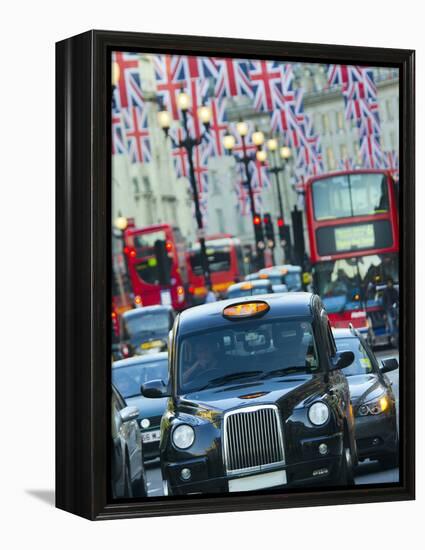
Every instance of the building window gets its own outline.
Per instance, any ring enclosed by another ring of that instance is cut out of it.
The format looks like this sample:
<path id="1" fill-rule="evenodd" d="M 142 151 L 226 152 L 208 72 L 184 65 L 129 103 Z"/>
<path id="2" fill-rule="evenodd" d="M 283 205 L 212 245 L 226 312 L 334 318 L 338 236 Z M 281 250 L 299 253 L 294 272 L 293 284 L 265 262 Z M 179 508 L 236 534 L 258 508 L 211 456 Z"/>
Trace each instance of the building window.
<path id="1" fill-rule="evenodd" d="M 218 229 L 219 232 L 223 233 L 225 232 L 225 228 L 223 212 L 221 209 L 216 209 L 216 213 Z"/>
<path id="2" fill-rule="evenodd" d="M 330 132 L 330 124 L 329 117 L 327 113 L 326 113 L 322 115 L 322 129 L 324 134 L 329 134 Z"/>
<path id="3" fill-rule="evenodd" d="M 331 170 L 335 169 L 336 164 L 335 161 L 335 157 L 333 149 L 330 147 L 328 147 L 326 151 L 327 159 L 328 166 L 330 170 Z"/>
<path id="4" fill-rule="evenodd" d="M 362 158 L 360 150 L 360 147 L 358 143 L 355 143 L 354 146 L 354 157 L 355 161 L 358 166 L 362 166 Z"/>
<path id="5" fill-rule="evenodd" d="M 340 157 L 343 161 L 344 160 L 348 159 L 348 149 L 346 144 L 341 144 L 340 147 Z"/>
<path id="6" fill-rule="evenodd" d="M 386 117 L 388 121 L 392 121 L 394 118 L 392 99 L 387 99 L 385 103 L 386 109 Z"/>
<path id="7" fill-rule="evenodd" d="M 143 176 L 143 181 L 144 193 L 149 194 L 152 192 L 149 178 L 147 176 Z"/>
<path id="8" fill-rule="evenodd" d="M 337 127 L 339 132 L 343 132 L 345 129 L 345 124 L 344 115 L 342 111 L 338 111 L 337 114 Z"/>
<path id="9" fill-rule="evenodd" d="M 139 182 L 138 178 L 134 177 L 133 179 L 132 177 L 132 181 L 134 188 L 134 192 L 136 195 L 140 193 L 140 189 Z"/>

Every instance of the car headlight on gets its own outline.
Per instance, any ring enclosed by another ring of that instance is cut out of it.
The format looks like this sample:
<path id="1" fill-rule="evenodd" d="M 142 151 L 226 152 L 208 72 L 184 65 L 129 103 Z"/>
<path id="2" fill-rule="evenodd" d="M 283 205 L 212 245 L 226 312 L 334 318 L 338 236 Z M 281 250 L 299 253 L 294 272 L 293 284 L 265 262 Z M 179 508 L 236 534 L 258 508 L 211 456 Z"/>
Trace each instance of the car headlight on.
<path id="1" fill-rule="evenodd" d="M 308 416 L 311 423 L 317 426 L 322 425 L 326 423 L 329 417 L 329 408 L 325 403 L 321 402 L 316 402 L 310 406 L 308 412 Z"/>
<path id="2" fill-rule="evenodd" d="M 367 403 L 363 403 L 358 409 L 357 416 L 361 416 L 376 415 L 380 414 L 387 410 L 389 406 L 389 400 L 385 393 L 378 398 L 374 400 Z"/>
<path id="3" fill-rule="evenodd" d="M 173 444 L 180 449 L 188 449 L 193 443 L 195 439 L 195 434 L 194 429 L 190 426 L 186 424 L 181 424 L 183 425 L 178 426 L 173 430 L 172 437 Z"/>

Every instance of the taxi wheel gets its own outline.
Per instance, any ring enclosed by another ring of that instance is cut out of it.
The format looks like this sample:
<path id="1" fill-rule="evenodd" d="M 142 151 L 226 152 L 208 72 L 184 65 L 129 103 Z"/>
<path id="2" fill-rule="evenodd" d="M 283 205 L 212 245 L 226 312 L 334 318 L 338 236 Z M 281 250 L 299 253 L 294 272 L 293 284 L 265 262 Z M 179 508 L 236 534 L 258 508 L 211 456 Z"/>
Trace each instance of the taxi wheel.
<path id="1" fill-rule="evenodd" d="M 341 467 L 340 471 L 338 484 L 342 486 L 349 486 L 354 485 L 354 479 L 353 462 L 352 453 L 349 445 L 344 442 L 344 444 L 341 463 Z"/>
<path id="2" fill-rule="evenodd" d="M 140 475 L 140 479 L 139 479 L 133 483 L 133 492 L 134 496 L 141 497 L 147 497 L 148 495 L 147 488 L 147 484 L 146 473 L 144 467 L 142 467 L 142 470 Z"/>
<path id="3" fill-rule="evenodd" d="M 132 487 L 131 482 L 130 471 L 128 463 L 127 462 L 125 470 L 124 487 L 124 498 L 131 498 L 133 495 Z"/>

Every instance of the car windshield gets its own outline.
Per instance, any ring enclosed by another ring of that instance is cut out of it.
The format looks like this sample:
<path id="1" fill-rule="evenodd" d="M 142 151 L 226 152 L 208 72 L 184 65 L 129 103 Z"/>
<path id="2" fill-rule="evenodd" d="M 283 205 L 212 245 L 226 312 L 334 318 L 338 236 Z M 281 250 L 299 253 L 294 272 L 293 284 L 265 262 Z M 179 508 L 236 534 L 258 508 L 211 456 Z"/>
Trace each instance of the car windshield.
<path id="1" fill-rule="evenodd" d="M 182 339 L 179 347 L 178 372 L 180 393 L 196 391 L 211 387 L 217 387 L 246 380 L 258 380 L 270 378 L 283 378 L 296 375 L 311 376 L 319 367 L 311 323 L 305 320 L 283 320 L 279 319 L 267 322 L 260 320 L 244 321 L 218 330 L 192 334 Z"/>
<path id="2" fill-rule="evenodd" d="M 288 272 L 284 277 L 284 282 L 287 286 L 289 291 L 294 290 L 300 290 L 302 286 L 301 280 L 301 276 L 299 272 Z"/>
<path id="3" fill-rule="evenodd" d="M 159 360 L 133 364 L 123 367 L 116 367 L 112 369 L 112 381 L 122 395 L 125 399 L 131 397 L 141 394 L 140 389 L 142 384 L 154 380 L 160 379 L 167 383 L 168 381 L 168 370 L 167 366 L 168 362 L 166 358 Z"/>
<path id="4" fill-rule="evenodd" d="M 328 313 L 332 313 L 360 309 L 367 307 L 379 307 L 382 303 L 382 287 L 390 279 L 398 283 L 398 260 L 396 255 L 387 254 L 383 255 L 371 255 L 321 262 L 314 266 L 314 282 L 315 290 L 321 297 Z"/>
<path id="5" fill-rule="evenodd" d="M 124 318 L 124 323 L 130 339 L 138 339 L 138 337 L 148 337 L 151 335 L 166 333 L 169 329 L 169 315 L 168 311 L 149 312 L 145 312 L 141 309 L 140 315 L 132 315 Z"/>
<path id="6" fill-rule="evenodd" d="M 360 340 L 354 336 L 350 338 L 336 338 L 336 342 L 337 350 L 341 352 L 344 351 L 353 351 L 355 358 L 354 362 L 350 366 L 345 368 L 343 372 L 347 376 L 370 374 L 374 372 L 373 365 L 367 353 Z"/>
<path id="7" fill-rule="evenodd" d="M 236 298 L 249 296 L 256 295 L 261 295 L 270 293 L 272 290 L 271 284 L 268 279 L 264 284 L 248 286 L 244 287 L 245 286 L 241 286 L 234 288 L 229 288 L 226 297 L 229 298 Z"/>

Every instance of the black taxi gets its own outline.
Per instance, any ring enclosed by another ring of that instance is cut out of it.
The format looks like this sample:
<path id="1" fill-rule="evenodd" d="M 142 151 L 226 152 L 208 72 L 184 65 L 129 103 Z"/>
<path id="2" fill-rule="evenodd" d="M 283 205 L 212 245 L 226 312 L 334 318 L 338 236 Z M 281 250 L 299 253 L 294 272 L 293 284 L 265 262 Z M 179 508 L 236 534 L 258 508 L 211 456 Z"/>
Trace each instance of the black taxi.
<path id="1" fill-rule="evenodd" d="M 160 456 L 165 495 L 176 495 L 197 493 L 236 492 L 287 487 L 323 485 L 349 485 L 353 483 L 353 468 L 357 462 L 353 417 L 347 381 L 341 369 L 350 365 L 355 358 L 351 351 L 338 352 L 323 304 L 317 295 L 306 293 L 286 293 L 242 298 L 211 303 L 185 310 L 177 316 L 170 336 L 169 357 L 169 381 L 154 380 L 142 385 L 142 393 L 147 397 L 168 397 L 167 407 L 161 422 Z"/>

